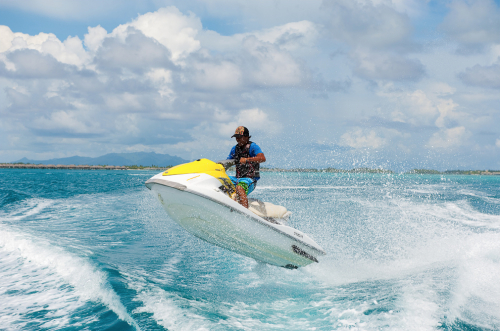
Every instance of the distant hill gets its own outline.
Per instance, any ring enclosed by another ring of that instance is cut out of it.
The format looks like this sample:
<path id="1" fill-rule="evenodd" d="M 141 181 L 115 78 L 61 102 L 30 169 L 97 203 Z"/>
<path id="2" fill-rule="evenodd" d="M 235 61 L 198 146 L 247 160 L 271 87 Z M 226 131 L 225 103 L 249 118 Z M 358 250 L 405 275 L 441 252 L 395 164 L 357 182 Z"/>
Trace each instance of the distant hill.
<path id="1" fill-rule="evenodd" d="M 32 160 L 24 158 L 14 162 L 19 163 L 43 164 L 80 165 L 102 165 L 125 166 L 131 166 L 135 165 L 142 166 L 149 166 L 153 165 L 158 166 L 178 165 L 189 161 L 176 156 L 172 156 L 167 154 L 159 154 L 152 152 L 136 152 L 132 153 L 112 153 L 93 158 L 89 157 L 74 156 L 70 157 L 45 160 Z"/>

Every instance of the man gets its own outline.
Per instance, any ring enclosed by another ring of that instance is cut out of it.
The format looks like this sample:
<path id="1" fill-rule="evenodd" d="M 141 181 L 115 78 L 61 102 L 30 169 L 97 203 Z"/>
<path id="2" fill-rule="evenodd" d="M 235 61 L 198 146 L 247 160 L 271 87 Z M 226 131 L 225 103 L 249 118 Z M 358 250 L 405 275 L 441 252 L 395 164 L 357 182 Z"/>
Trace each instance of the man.
<path id="1" fill-rule="evenodd" d="M 236 193 L 237 201 L 246 208 L 248 208 L 248 200 L 247 195 L 251 193 L 255 188 L 258 180 L 260 179 L 259 164 L 265 162 L 266 159 L 262 151 L 258 145 L 250 141 L 249 130 L 243 126 L 239 126 L 231 138 L 236 137 L 237 144 L 232 149 L 227 159 L 234 159 L 236 163 L 236 176 L 229 176 L 236 188 Z"/>

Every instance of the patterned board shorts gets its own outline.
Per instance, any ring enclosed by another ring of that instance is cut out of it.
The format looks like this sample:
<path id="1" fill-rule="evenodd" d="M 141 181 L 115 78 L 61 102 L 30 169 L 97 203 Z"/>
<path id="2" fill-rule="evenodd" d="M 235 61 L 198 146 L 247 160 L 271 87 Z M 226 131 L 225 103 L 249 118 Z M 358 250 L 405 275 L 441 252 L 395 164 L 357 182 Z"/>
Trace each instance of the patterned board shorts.
<path id="1" fill-rule="evenodd" d="M 255 189 L 257 182 L 255 179 L 249 178 L 239 178 L 239 179 L 233 176 L 229 176 L 234 186 L 240 185 L 245 191 L 247 195 L 249 194 Z"/>

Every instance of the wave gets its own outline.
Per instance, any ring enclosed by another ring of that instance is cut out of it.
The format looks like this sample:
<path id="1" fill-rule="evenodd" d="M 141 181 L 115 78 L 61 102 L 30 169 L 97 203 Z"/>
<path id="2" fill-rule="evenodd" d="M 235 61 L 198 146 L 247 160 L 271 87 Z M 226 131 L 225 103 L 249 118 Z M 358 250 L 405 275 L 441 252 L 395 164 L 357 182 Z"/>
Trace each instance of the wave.
<path id="1" fill-rule="evenodd" d="M 429 203 L 396 199 L 378 200 L 352 199 L 361 206 L 362 211 L 343 233 L 335 232 L 321 235 L 318 239 L 329 254 L 317 264 L 306 267 L 304 271 L 329 287 L 344 287 L 355 286 L 359 292 L 364 286 L 381 296 L 386 294 L 390 299 L 386 303 L 375 308 L 383 312 L 378 317 L 394 330 L 439 329 L 445 324 L 451 327 L 463 323 L 487 329 L 498 329 L 500 325 L 500 284 L 498 278 L 500 268 L 500 216 L 482 213 L 476 210 L 466 201 Z M 353 316 L 349 321 L 360 319 L 360 323 L 368 323 L 370 329 L 381 321 L 372 321 L 362 314 Z M 355 309 L 359 314 L 364 308 L 360 305 Z M 370 300 L 370 295 L 366 294 L 365 299 Z"/>
<path id="2" fill-rule="evenodd" d="M 17 202 L 20 201 L 31 198 L 31 196 L 25 193 L 19 191 L 7 189 L 1 189 L 0 187 L 0 208 L 2 208 L 6 206 Z"/>
<path id="3" fill-rule="evenodd" d="M 15 232 L 0 225 L 0 258 L 2 262 L 1 277 L 7 277 L 11 280 L 6 291 L 0 294 L 3 302 L 15 302 L 14 306 L 25 313 L 29 313 L 45 307 L 49 303 L 50 313 L 57 321 L 50 322 L 63 324 L 67 323 L 67 311 L 73 311 L 87 301 L 99 302 L 103 304 L 115 313 L 122 320 L 139 330 L 138 325 L 127 312 L 117 295 L 108 283 L 106 274 L 95 267 L 86 259 L 68 252 L 48 242 L 23 233 Z M 11 310 L 3 311 L 8 313 L 1 318 L 15 324 L 20 317 L 19 313 Z M 17 287 L 31 288 L 35 291 L 28 291 L 23 295 L 18 295 Z M 59 316 L 61 307 L 66 314 Z M 25 323 L 32 323 L 32 318 Z M 67 288 L 67 284 L 71 286 L 71 290 Z M 39 286 L 40 282 L 43 286 Z"/>
<path id="4" fill-rule="evenodd" d="M 38 214 L 51 205 L 55 202 L 53 200 L 45 199 L 37 199 L 35 198 L 24 201 L 23 204 L 17 205 L 12 206 L 12 208 L 4 208 L 8 212 L 3 214 L 0 212 L 0 221 L 5 221 L 10 222 L 22 220 Z"/>
<path id="5" fill-rule="evenodd" d="M 234 273 L 234 280 L 225 288 L 219 288 L 223 293 L 218 292 L 220 279 L 218 270 L 213 269 L 214 274 L 204 272 L 203 281 L 195 281 L 199 291 L 208 293 L 207 298 L 193 297 L 180 289 L 175 291 L 169 285 L 171 280 L 170 276 L 178 271 L 179 255 L 166 262 L 161 271 L 152 275 L 142 270 L 126 276 L 128 287 L 137 293 L 135 300 L 142 304 L 133 311 L 134 314 L 148 313 L 160 325 L 170 330 L 233 330 L 312 329 L 315 321 L 308 318 L 301 312 L 310 303 L 292 299 L 285 299 L 281 296 L 275 299 L 267 296 L 262 292 L 274 288 L 289 287 L 288 280 L 303 282 L 304 277 L 296 272 L 261 264 L 249 258 L 235 258 L 233 262 L 239 267 L 229 272 Z M 249 297 L 255 303 L 248 303 Z M 294 317 L 294 313 L 302 316 Z M 305 328 L 297 327 L 300 324 Z"/>
<path id="6" fill-rule="evenodd" d="M 145 313 L 152 314 L 153 319 L 160 325 L 169 330 L 181 331 L 198 330 L 211 330 L 216 329 L 216 324 L 212 322 L 204 316 L 202 312 L 198 312 L 198 310 L 206 311 L 211 309 L 211 304 L 202 300 L 194 300 L 183 297 L 179 294 L 167 291 L 156 285 L 147 281 L 142 277 L 126 275 L 128 288 L 134 290 L 137 294 L 134 300 L 143 304 L 135 309 L 132 313 L 137 314 Z M 175 268 L 173 265 L 168 268 Z"/>

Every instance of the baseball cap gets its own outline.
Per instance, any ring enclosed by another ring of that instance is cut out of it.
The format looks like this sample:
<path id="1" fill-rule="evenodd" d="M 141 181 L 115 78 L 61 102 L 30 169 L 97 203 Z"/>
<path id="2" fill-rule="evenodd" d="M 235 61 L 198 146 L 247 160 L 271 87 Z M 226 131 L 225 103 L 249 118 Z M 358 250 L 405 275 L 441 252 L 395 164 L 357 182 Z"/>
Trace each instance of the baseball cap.
<path id="1" fill-rule="evenodd" d="M 242 136 L 249 136 L 249 132 L 247 128 L 243 126 L 239 126 L 235 131 L 235 133 L 231 138 L 235 137 L 239 137 L 238 138 Z"/>

